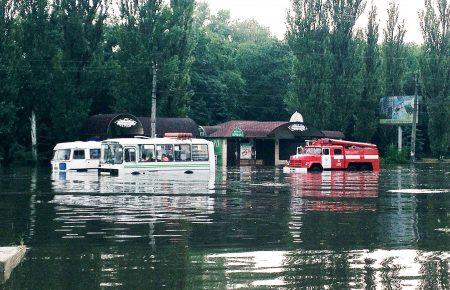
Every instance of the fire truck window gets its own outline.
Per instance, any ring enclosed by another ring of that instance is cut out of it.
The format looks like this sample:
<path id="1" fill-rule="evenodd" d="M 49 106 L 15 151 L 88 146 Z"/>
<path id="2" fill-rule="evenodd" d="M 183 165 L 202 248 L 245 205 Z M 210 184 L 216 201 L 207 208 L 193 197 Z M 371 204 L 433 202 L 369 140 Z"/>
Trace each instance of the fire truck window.
<path id="1" fill-rule="evenodd" d="M 330 150 L 328 149 L 323 149 L 323 155 L 330 155 Z"/>
<path id="2" fill-rule="evenodd" d="M 342 149 L 334 149 L 334 155 L 342 155 Z"/>

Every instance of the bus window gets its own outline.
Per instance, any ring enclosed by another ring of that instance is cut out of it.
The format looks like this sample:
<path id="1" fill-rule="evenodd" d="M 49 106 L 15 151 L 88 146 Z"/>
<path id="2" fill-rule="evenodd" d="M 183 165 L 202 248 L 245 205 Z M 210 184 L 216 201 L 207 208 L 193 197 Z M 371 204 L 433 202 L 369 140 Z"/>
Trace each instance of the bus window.
<path id="1" fill-rule="evenodd" d="M 148 145 L 139 145 L 140 152 L 140 156 L 139 161 L 142 162 L 154 162 L 155 160 L 155 146 L 151 144 L 146 144 Z"/>
<path id="2" fill-rule="evenodd" d="M 71 150 L 69 149 L 61 149 L 63 150 L 58 150 L 57 153 L 56 160 L 61 161 L 66 161 L 70 159 L 70 154 Z"/>
<path id="3" fill-rule="evenodd" d="M 73 153 L 73 159 L 79 160 L 81 159 L 85 159 L 85 151 L 84 149 L 82 150 L 74 150 Z"/>
<path id="4" fill-rule="evenodd" d="M 101 163 L 104 164 L 122 164 L 123 160 L 123 149 L 121 145 L 117 143 L 105 143 L 107 144 L 102 144 Z"/>
<path id="5" fill-rule="evenodd" d="M 166 162 L 173 161 L 174 157 L 173 150 L 173 145 L 165 144 L 163 145 L 157 145 L 156 151 L 157 155 L 157 161 L 160 162 Z"/>
<path id="6" fill-rule="evenodd" d="M 100 149 L 90 149 L 90 159 L 100 159 Z"/>
<path id="7" fill-rule="evenodd" d="M 209 160 L 208 145 L 204 144 L 200 144 L 202 145 L 192 145 L 192 161 L 207 161 Z"/>
<path id="8" fill-rule="evenodd" d="M 125 156 L 125 162 L 136 162 L 136 149 L 134 148 L 125 148 L 124 154 Z"/>
<path id="9" fill-rule="evenodd" d="M 191 146 L 188 144 L 182 144 L 180 145 L 175 145 L 174 148 L 174 153 L 175 161 L 179 161 L 183 162 L 187 161 L 191 161 Z"/>

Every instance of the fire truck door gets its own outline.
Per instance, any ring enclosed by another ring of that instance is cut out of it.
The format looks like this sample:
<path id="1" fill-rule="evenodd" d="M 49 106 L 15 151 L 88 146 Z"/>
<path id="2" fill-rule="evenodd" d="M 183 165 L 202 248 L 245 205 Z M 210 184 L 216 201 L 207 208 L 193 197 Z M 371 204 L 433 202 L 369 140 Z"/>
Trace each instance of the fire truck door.
<path id="1" fill-rule="evenodd" d="M 336 169 L 341 169 L 345 167 L 345 159 L 343 153 L 343 149 L 341 148 L 335 148 L 334 150 L 333 148 L 332 161 L 332 167 Z"/>
<path id="2" fill-rule="evenodd" d="M 326 148 L 322 149 L 322 165 L 323 169 L 331 169 L 331 159 L 330 150 L 329 148 Z"/>

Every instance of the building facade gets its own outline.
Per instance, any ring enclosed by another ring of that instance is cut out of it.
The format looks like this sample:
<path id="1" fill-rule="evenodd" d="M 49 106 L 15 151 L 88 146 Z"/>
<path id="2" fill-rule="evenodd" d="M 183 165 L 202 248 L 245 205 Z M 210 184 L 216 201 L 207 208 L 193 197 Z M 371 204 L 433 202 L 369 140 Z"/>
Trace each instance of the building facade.
<path id="1" fill-rule="evenodd" d="M 200 127 L 201 135 L 214 142 L 216 151 L 217 163 L 223 166 L 256 165 L 284 165 L 290 156 L 296 153 L 297 147 L 305 145 L 306 140 L 318 138 L 327 138 L 344 139 L 344 134 L 339 131 L 330 131 L 320 130 L 305 123 L 301 114 L 297 112 L 292 115 L 290 122 L 271 122 L 234 120 L 213 126 L 208 126 Z"/>

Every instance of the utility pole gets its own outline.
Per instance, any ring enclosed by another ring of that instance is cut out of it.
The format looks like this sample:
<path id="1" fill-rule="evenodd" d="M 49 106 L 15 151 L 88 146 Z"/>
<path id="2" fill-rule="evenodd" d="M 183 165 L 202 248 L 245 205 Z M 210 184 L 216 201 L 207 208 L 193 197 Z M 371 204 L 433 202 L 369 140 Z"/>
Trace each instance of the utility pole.
<path id="1" fill-rule="evenodd" d="M 156 64 L 153 60 L 152 67 L 152 98 L 151 117 L 151 138 L 156 138 L 156 95 L 157 77 L 157 73 Z"/>
<path id="2" fill-rule="evenodd" d="M 414 101 L 413 116 L 412 125 L 411 140 L 411 144 L 410 161 L 414 163 L 416 159 L 416 133 L 417 129 L 418 111 L 418 79 L 417 74 L 416 72 L 415 79 L 415 92 Z"/>

